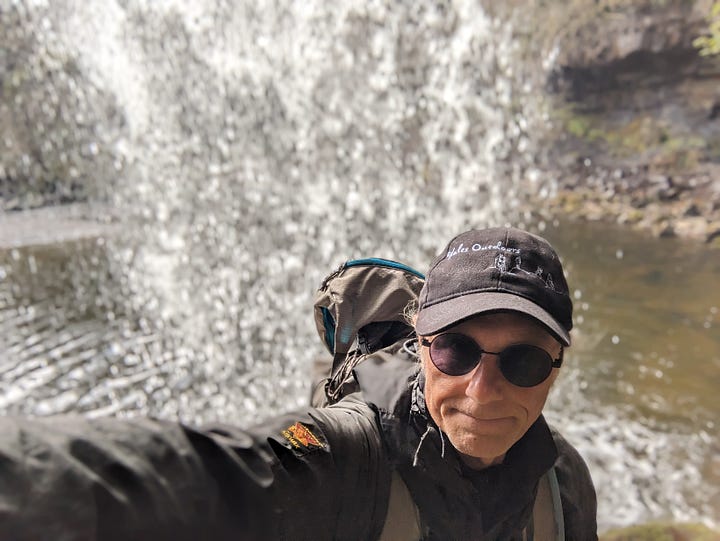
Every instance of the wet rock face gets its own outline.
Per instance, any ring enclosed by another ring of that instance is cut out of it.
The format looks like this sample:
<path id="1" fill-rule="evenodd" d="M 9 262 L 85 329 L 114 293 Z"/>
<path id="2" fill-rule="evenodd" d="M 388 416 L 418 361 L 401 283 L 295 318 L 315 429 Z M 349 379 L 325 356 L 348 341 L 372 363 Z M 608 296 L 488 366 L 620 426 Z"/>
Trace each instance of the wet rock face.
<path id="1" fill-rule="evenodd" d="M 569 20 L 554 42 L 556 56 L 548 75 L 548 88 L 574 105 L 577 112 L 606 113 L 617 122 L 628 120 L 631 114 L 648 113 L 659 121 L 696 131 L 700 135 L 720 137 L 720 132 L 714 120 L 720 107 L 720 86 L 716 83 L 720 75 L 720 60 L 700 56 L 691 42 L 706 29 L 710 3 L 706 1 L 676 1 L 660 2 L 647 0 L 643 2 L 579 2 L 575 9 L 586 13 L 576 22 Z M 575 17 L 571 9 L 567 17 Z"/>
<path id="2" fill-rule="evenodd" d="M 649 0 L 634 2 L 619 0 L 592 1 L 578 0 L 567 4 L 564 10 L 549 1 L 550 25 L 538 36 L 550 61 L 547 71 L 547 89 L 554 97 L 551 115 L 556 129 L 547 166 L 560 169 L 561 188 L 584 191 L 585 195 L 601 206 L 603 213 L 625 223 L 631 222 L 662 236 L 678 235 L 710 240 L 720 215 L 711 203 L 720 191 L 720 124 L 717 119 L 720 108 L 720 57 L 702 57 L 691 42 L 707 29 L 711 1 Z M 573 215 L 583 217 L 583 205 Z M 684 210 L 693 208 L 689 217 Z"/>
<path id="3" fill-rule="evenodd" d="M 692 39 L 701 33 L 706 25 L 705 18 L 709 12 L 709 2 L 675 1 L 661 2 L 646 0 L 638 2 L 591 2 L 577 3 L 576 10 L 584 13 L 576 22 L 569 21 L 565 31 L 560 37 L 560 52 L 555 66 L 570 72 L 599 68 L 608 68 L 611 73 L 614 67 L 621 71 L 632 66 L 634 60 L 645 58 L 651 60 L 649 65 L 634 66 L 641 71 L 653 72 L 663 77 L 671 74 L 664 72 L 664 56 L 678 52 L 693 52 Z"/>

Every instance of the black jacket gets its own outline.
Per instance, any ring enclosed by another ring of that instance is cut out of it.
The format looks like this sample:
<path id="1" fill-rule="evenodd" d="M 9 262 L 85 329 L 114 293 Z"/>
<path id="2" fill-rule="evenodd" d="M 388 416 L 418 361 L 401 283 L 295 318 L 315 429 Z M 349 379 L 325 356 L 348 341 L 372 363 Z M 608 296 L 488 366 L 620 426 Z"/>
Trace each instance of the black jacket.
<path id="1" fill-rule="evenodd" d="M 569 541 L 595 540 L 595 494 L 585 465 L 573 448 L 539 421 L 518 444 L 517 462 L 524 467 L 474 472 L 464 470 L 450 448 L 443 451 L 434 426 L 423 411 L 421 383 L 415 368 L 400 360 L 379 355 L 359 370 L 360 385 L 370 385 L 368 400 L 356 392 L 333 406 L 276 417 L 248 430 L 219 426 L 200 430 L 179 424 L 142 419 L 126 420 L 61 417 L 33 419 L 7 417 L 0 419 L 0 541 L 173 540 L 376 540 L 384 525 L 393 468 L 400 472 L 420 510 L 427 539 L 513 539 L 526 521 L 540 470 L 556 462 Z M 538 445 L 544 446 L 542 466 L 530 459 Z M 425 431 L 428 435 L 417 450 Z"/>

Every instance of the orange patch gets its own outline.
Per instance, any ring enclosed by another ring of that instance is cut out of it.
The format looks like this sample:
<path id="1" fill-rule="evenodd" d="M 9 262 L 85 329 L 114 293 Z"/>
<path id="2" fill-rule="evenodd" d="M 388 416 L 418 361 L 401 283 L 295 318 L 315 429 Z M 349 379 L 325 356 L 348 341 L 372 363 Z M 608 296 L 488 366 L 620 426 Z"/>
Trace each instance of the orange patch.
<path id="1" fill-rule="evenodd" d="M 304 450 L 310 450 L 323 448 L 324 445 L 304 424 L 297 422 L 282 432 L 282 434 L 291 444 L 294 448 Z"/>

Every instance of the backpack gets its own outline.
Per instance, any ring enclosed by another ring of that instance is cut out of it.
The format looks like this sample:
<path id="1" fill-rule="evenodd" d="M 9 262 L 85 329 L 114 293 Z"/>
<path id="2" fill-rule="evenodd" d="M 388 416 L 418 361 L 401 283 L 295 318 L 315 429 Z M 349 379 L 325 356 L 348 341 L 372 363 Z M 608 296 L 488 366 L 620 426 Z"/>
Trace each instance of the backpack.
<path id="1" fill-rule="evenodd" d="M 368 258 L 347 261 L 324 279 L 315 297 L 314 310 L 315 323 L 319 336 L 332 357 L 331 363 L 321 360 L 316 363 L 316 380 L 311 399 L 312 405 L 318 407 L 334 403 L 358 388 L 351 373 L 355 366 L 367 355 L 413 336 L 414 332 L 405 315 L 408 306 L 415 303 L 424 282 L 424 275 L 405 264 L 381 258 Z"/>

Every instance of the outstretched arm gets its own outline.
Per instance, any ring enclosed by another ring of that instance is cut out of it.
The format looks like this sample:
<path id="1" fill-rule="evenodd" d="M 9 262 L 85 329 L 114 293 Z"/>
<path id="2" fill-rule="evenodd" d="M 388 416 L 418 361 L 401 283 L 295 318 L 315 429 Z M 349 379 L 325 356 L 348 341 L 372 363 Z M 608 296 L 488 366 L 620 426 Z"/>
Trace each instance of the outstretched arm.
<path id="1" fill-rule="evenodd" d="M 337 539 L 372 539 L 379 523 L 381 528 L 386 506 L 389 474 L 376 429 L 362 403 L 351 403 L 272 419 L 250 431 L 226 427 L 198 430 L 180 424 L 141 419 L 127 420 L 62 417 L 33 419 L 8 417 L 0 419 L 0 541 L 172 540 Z M 368 478 L 374 480 L 363 506 L 349 496 L 368 484 Z"/>

